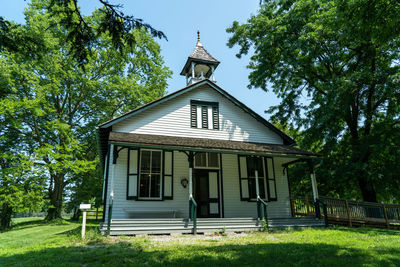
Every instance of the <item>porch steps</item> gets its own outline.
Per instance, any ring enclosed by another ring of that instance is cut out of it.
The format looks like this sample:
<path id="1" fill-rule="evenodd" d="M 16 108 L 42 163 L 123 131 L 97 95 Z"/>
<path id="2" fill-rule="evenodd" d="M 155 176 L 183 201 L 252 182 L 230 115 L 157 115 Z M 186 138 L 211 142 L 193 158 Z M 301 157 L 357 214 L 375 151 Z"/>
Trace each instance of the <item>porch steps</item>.
<path id="1" fill-rule="evenodd" d="M 126 235 L 149 234 L 193 233 L 193 222 L 186 219 L 178 218 L 170 219 L 116 219 L 112 220 L 110 228 L 110 235 Z M 253 218 L 197 218 L 197 233 L 216 232 L 233 232 L 256 231 L 262 230 L 264 224 L 260 220 Z M 291 228 L 314 227 L 324 227 L 324 221 L 313 218 L 279 218 L 268 220 L 269 229 L 284 229 Z M 104 234 L 107 230 L 107 225 L 103 223 L 100 227 L 100 231 Z"/>

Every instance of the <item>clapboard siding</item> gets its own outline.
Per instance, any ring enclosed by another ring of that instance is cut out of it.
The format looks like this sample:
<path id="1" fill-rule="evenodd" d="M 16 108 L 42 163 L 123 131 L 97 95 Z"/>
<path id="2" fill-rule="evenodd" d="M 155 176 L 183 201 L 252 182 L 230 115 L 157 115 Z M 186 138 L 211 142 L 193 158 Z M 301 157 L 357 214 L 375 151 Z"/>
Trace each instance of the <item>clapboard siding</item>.
<path id="1" fill-rule="evenodd" d="M 180 183 L 181 178 L 187 178 L 189 173 L 187 157 L 184 153 L 175 151 L 174 154 L 174 175 L 173 200 L 155 201 L 138 201 L 126 199 L 127 155 L 127 148 L 120 151 L 115 167 L 114 186 L 113 219 L 120 219 L 129 218 L 129 215 L 123 210 L 126 208 L 140 208 L 138 209 L 153 208 L 179 210 L 177 216 L 185 218 L 188 217 L 188 188 L 183 188 Z M 237 155 L 227 154 L 222 154 L 223 181 L 224 213 L 226 218 L 235 217 L 256 217 L 256 202 L 240 201 L 240 193 L 238 171 L 238 164 Z M 288 159 L 278 158 L 274 158 L 277 192 L 278 200 L 273 202 L 269 202 L 268 211 L 270 218 L 281 218 L 290 217 L 290 209 L 289 194 L 286 174 L 283 173 L 282 164 Z M 108 190 L 107 207 L 109 204 L 109 197 L 112 186 L 112 181 L 110 178 L 108 186 Z M 112 177 L 112 164 L 110 164 L 110 169 L 109 178 Z M 108 215 L 108 208 L 106 209 L 106 219 Z"/>
<path id="2" fill-rule="evenodd" d="M 141 209 L 152 208 L 172 210 L 178 210 L 177 217 L 188 217 L 188 188 L 183 188 L 180 183 L 181 177 L 188 177 L 188 162 L 185 154 L 180 152 L 174 152 L 174 174 L 173 181 L 174 183 L 173 188 L 174 192 L 173 196 L 173 200 L 155 201 L 143 201 L 127 200 L 126 197 L 127 175 L 127 149 L 123 149 L 120 153 L 115 166 L 114 189 L 114 198 L 112 215 L 113 219 L 124 219 L 129 218 L 129 214 L 123 209 L 127 208 L 131 209 L 136 208 Z M 108 186 L 108 192 L 111 192 L 111 179 Z M 109 204 L 109 199 L 107 199 L 107 208 Z M 108 209 L 107 209 L 105 219 L 108 215 Z M 112 172 L 112 168 L 110 168 L 110 172 Z"/>
<path id="3" fill-rule="evenodd" d="M 257 217 L 256 202 L 241 201 L 240 198 L 239 172 L 237 155 L 227 154 L 223 154 L 222 157 L 223 177 L 224 205 L 225 217 Z M 289 194 L 286 174 L 283 174 L 282 164 L 284 159 L 274 158 L 277 193 L 277 201 L 268 202 L 268 216 L 271 218 L 285 218 L 291 216 Z"/>
<path id="4" fill-rule="evenodd" d="M 113 131 L 146 134 L 154 134 L 172 136 L 218 139 L 224 140 L 255 142 L 277 144 L 283 144 L 282 138 L 240 108 L 235 105 L 209 86 L 204 85 L 151 108 L 113 125 Z M 197 100 L 215 102 L 219 102 L 219 113 L 220 129 L 218 130 L 191 128 L 190 111 L 190 100 Z"/>

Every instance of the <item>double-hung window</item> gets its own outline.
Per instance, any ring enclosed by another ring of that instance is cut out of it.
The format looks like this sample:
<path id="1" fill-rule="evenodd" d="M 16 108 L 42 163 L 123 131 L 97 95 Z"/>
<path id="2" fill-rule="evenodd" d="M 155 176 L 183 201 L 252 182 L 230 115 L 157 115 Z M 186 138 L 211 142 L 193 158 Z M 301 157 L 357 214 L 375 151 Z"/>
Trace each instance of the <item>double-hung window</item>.
<path id="1" fill-rule="evenodd" d="M 162 170 L 162 151 L 156 150 L 145 150 L 141 150 L 140 165 L 139 188 L 139 199 L 161 199 L 161 190 L 162 182 L 161 184 Z"/>
<path id="2" fill-rule="evenodd" d="M 217 130 L 219 129 L 219 107 L 218 102 L 211 102 L 203 101 L 191 100 L 191 127 L 194 128 L 212 129 Z"/>
<path id="3" fill-rule="evenodd" d="M 270 201 L 277 201 L 276 184 L 274 164 L 273 158 L 269 157 L 258 157 L 246 156 L 238 155 L 240 196 L 242 201 L 252 201 L 256 200 L 257 196 L 256 189 L 256 181 L 255 172 L 257 169 L 258 175 L 258 179 L 259 193 L 261 198 Z"/>

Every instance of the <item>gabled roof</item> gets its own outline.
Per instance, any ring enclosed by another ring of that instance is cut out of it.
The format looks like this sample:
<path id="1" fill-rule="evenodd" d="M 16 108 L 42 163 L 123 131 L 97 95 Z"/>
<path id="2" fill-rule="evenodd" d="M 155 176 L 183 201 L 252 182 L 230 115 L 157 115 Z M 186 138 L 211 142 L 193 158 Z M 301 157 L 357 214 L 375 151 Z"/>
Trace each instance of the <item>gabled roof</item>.
<path id="1" fill-rule="evenodd" d="M 295 141 L 277 128 L 259 115 L 227 92 L 213 82 L 207 79 L 201 81 L 190 85 L 181 89 L 156 100 L 135 109 L 103 123 L 98 126 L 98 143 L 100 152 L 100 156 L 101 164 L 104 168 L 105 164 L 105 159 L 108 149 L 109 144 L 108 143 L 110 134 L 112 130 L 112 126 L 117 123 L 133 116 L 176 97 L 204 85 L 208 85 L 230 101 L 237 106 L 246 112 L 258 121 L 274 132 L 283 139 L 283 145 L 295 145 Z"/>
<path id="2" fill-rule="evenodd" d="M 263 124 L 272 131 L 277 134 L 283 139 L 283 143 L 287 145 L 291 145 L 295 144 L 295 141 L 277 128 L 259 115 L 241 102 L 220 87 L 216 84 L 208 79 L 205 79 L 201 81 L 190 85 L 156 100 L 149 103 L 124 114 L 111 120 L 105 122 L 99 125 L 99 128 L 105 129 L 121 121 L 131 117 L 137 114 L 155 106 L 178 96 L 182 94 L 190 91 L 203 85 L 208 85 L 230 101 L 237 106 L 249 114 L 258 121 Z"/>

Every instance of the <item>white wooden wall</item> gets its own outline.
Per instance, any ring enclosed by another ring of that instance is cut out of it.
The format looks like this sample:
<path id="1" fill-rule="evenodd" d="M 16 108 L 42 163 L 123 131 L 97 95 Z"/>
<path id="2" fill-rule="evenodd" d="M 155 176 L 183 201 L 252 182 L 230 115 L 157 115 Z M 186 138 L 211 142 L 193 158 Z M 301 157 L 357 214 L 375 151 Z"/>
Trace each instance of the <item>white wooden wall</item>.
<path id="1" fill-rule="evenodd" d="M 143 209 L 147 208 L 168 209 L 179 210 L 177 217 L 188 218 L 188 188 L 183 188 L 180 183 L 181 178 L 188 178 L 188 165 L 187 156 L 183 153 L 174 151 L 174 187 L 173 200 L 155 201 L 138 201 L 126 199 L 127 163 L 127 149 L 123 149 L 119 154 L 115 167 L 114 186 L 113 219 L 129 218 L 129 214 L 124 211 L 124 208 L 136 208 Z M 240 192 L 238 172 L 238 164 L 237 155 L 229 154 L 222 154 L 223 180 L 224 210 L 226 218 L 233 217 L 256 217 L 256 202 L 240 201 Z M 274 158 L 276 182 L 278 201 L 269 202 L 268 211 L 270 218 L 282 218 L 291 216 L 288 186 L 286 174 L 283 173 L 282 164 L 288 159 L 278 158 Z M 112 187 L 112 174 L 109 173 L 109 181 L 107 191 L 109 197 Z M 108 213 L 109 198 L 108 196 L 106 204 L 106 212 L 105 221 L 107 221 Z M 110 172 L 112 171 L 112 158 L 110 158 Z"/>
<path id="2" fill-rule="evenodd" d="M 276 144 L 283 144 L 282 138 L 258 121 L 228 100 L 208 85 L 200 87 L 160 104 L 113 125 L 113 131 L 147 134 L 200 138 L 267 143 Z M 220 130 L 191 128 L 190 123 L 190 100 L 195 100 L 215 102 L 219 102 L 219 108 Z"/>
<path id="3" fill-rule="evenodd" d="M 257 217 L 256 202 L 241 201 L 240 196 L 240 192 L 238 162 L 237 155 L 229 154 L 222 154 L 223 178 L 225 217 Z M 281 164 L 284 163 L 285 159 L 274 158 L 276 183 L 277 197 L 277 201 L 268 202 L 268 208 L 267 210 L 269 218 L 282 218 L 291 217 L 289 193 L 286 174 L 283 174 L 283 170 Z"/>

